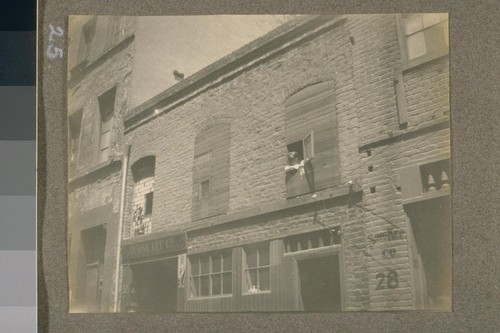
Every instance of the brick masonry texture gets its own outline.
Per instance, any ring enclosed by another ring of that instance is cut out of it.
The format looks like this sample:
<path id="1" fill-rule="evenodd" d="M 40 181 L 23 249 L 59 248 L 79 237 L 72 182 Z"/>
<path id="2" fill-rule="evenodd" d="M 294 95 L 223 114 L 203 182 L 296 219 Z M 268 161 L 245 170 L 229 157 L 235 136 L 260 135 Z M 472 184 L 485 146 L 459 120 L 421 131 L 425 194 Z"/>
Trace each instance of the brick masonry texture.
<path id="1" fill-rule="evenodd" d="M 345 24 L 242 72 L 233 78 L 215 86 L 130 132 L 127 139 L 133 143 L 131 160 L 137 160 L 146 153 L 157 156 L 155 183 L 156 190 L 153 214 L 153 231 L 185 228 L 190 222 L 193 152 L 194 139 L 207 122 L 216 123 L 218 118 L 231 122 L 229 214 L 265 204 L 286 200 L 285 174 L 282 169 L 286 162 L 284 100 L 298 90 L 313 83 L 332 80 L 335 87 L 335 110 L 339 127 L 340 169 L 342 186 L 351 180 L 361 183 L 364 197 L 351 208 L 339 206 L 320 208 L 314 220 L 313 213 L 283 213 L 289 217 L 257 218 L 223 227 L 189 234 L 188 245 L 190 251 L 236 245 L 240 243 L 275 238 L 284 233 L 303 232 L 317 228 L 319 221 L 326 226 L 342 225 L 343 249 L 348 310 L 395 310 L 412 308 L 412 291 L 406 234 L 407 222 L 400 193 L 395 187 L 396 169 L 416 161 L 449 152 L 449 133 L 447 129 L 373 149 L 370 157 L 359 151 L 361 140 L 389 135 L 399 130 L 394 83 L 394 69 L 401 64 L 396 22 L 392 15 L 351 16 Z M 403 73 L 409 117 L 408 127 L 400 133 L 410 132 L 426 122 L 448 115 L 447 63 L 445 59 Z M 385 271 L 388 267 L 398 271 L 399 286 L 396 292 L 390 289 L 376 291 L 376 274 Z M 401 230 L 402 239 L 368 246 L 368 235 L 391 229 Z M 397 257 L 385 260 L 380 253 L 388 246 L 397 248 Z M 369 193 L 374 186 L 376 193 Z"/>
<path id="2" fill-rule="evenodd" d="M 403 206 L 402 193 L 397 187 L 397 169 L 429 159 L 449 158 L 450 144 L 449 127 L 425 128 L 438 120 L 449 121 L 448 59 L 440 58 L 403 72 L 403 77 L 408 116 L 408 126 L 400 129 L 393 72 L 402 65 L 396 18 L 392 15 L 353 15 L 347 17 L 344 23 L 303 40 L 225 78 L 217 78 L 208 89 L 200 89 L 171 108 L 121 135 L 124 131 L 122 117 L 128 112 L 127 101 L 130 94 L 130 73 L 133 68 L 133 43 L 105 64 L 106 70 L 96 70 L 69 91 L 71 95 L 70 112 L 83 108 L 81 171 L 95 164 L 97 147 L 95 140 L 98 129 L 97 96 L 118 84 L 115 108 L 114 136 L 111 157 L 119 157 L 124 142 L 132 144 L 130 165 L 146 156 L 156 156 L 153 211 L 151 218 L 151 232 L 189 229 L 193 224 L 191 217 L 193 178 L 194 143 L 197 135 L 210 126 L 221 123 L 230 123 L 229 204 L 227 214 L 242 212 L 265 205 L 287 202 L 284 167 L 287 163 L 285 137 L 285 99 L 311 84 L 327 81 L 333 82 L 335 93 L 335 112 L 337 119 L 340 168 L 340 187 L 347 187 L 350 181 L 361 185 L 362 194 L 345 196 L 286 210 L 248 218 L 222 225 L 188 232 L 188 253 L 236 246 L 341 225 L 343 259 L 347 310 L 401 310 L 414 308 L 407 234 L 408 221 Z M 109 202 L 118 212 L 119 171 L 104 179 L 75 190 L 69 198 L 82 203 L 79 208 L 80 213 Z M 139 196 L 145 196 L 134 182 L 130 168 L 127 173 L 124 238 L 130 237 L 132 216 Z M 397 289 L 377 290 L 377 273 L 397 270 L 399 285 Z M 372 242 L 374 234 L 397 230 L 400 237 L 392 240 Z M 396 248 L 396 255 L 389 259 L 382 257 L 382 250 Z M 202 220 L 208 224 L 217 220 L 217 216 Z M 370 141 L 369 155 L 363 145 Z"/>

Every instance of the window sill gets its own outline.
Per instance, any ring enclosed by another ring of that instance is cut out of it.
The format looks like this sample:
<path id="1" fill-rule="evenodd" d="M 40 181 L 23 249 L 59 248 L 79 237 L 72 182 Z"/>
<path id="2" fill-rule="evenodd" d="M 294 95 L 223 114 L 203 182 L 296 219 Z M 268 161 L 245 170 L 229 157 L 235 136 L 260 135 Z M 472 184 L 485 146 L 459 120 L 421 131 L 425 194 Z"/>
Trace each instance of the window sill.
<path id="1" fill-rule="evenodd" d="M 188 301 L 207 300 L 212 299 L 228 298 L 232 298 L 233 296 L 233 294 L 225 294 L 227 295 L 222 295 L 208 296 L 192 297 L 188 298 Z"/>
<path id="2" fill-rule="evenodd" d="M 403 200 L 403 205 L 406 205 L 416 203 L 427 200 L 429 200 L 451 195 L 451 189 L 449 188 L 445 188 L 447 189 L 442 189 L 431 192 L 427 192 L 419 196 Z"/>
<path id="3" fill-rule="evenodd" d="M 263 291 L 253 292 L 248 292 L 242 293 L 242 296 L 247 296 L 258 295 L 267 294 L 271 294 L 271 290 L 267 290 Z"/>
<path id="4" fill-rule="evenodd" d="M 428 63 L 439 60 L 445 57 L 448 57 L 449 53 L 449 49 L 444 49 L 439 51 L 438 51 L 421 56 L 414 59 L 409 60 L 403 63 L 402 68 L 401 68 L 403 73 L 411 70 L 421 66 Z"/>

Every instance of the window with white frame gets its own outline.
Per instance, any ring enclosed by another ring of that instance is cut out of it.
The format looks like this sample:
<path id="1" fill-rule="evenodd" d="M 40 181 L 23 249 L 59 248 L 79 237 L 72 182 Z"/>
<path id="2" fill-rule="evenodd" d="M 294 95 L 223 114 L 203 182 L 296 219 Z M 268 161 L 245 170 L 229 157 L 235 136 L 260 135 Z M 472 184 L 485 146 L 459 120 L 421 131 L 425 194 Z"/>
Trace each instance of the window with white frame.
<path id="1" fill-rule="evenodd" d="M 218 296 L 228 295 L 232 294 L 232 249 L 228 249 L 226 250 L 189 256 L 190 268 L 190 275 L 189 279 L 190 287 L 190 298 Z"/>
<path id="2" fill-rule="evenodd" d="M 271 287 L 270 282 L 270 256 L 269 243 L 256 246 L 249 246 L 244 249 L 244 288 L 243 293 L 256 293 L 265 291 L 269 291 Z"/>
<path id="3" fill-rule="evenodd" d="M 403 52 L 407 61 L 410 61 L 427 55 L 432 57 L 433 55 L 438 56 L 447 52 L 449 46 L 448 17 L 448 13 L 419 13 L 417 14 L 404 14 L 400 16 L 401 29 Z"/>

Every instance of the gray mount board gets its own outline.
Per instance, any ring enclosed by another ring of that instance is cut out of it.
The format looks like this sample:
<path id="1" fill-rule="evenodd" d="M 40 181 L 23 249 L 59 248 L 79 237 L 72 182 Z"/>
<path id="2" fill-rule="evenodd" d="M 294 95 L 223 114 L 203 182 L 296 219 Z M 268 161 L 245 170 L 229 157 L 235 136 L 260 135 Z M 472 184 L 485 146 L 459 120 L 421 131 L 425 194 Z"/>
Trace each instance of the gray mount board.
<path id="1" fill-rule="evenodd" d="M 74 2 L 46 0 L 39 3 L 39 108 L 39 161 L 38 212 L 39 278 L 38 311 L 40 332 L 162 332 L 167 330 L 179 332 L 203 331 L 208 332 L 259 331 L 294 332 L 346 331 L 351 332 L 492 332 L 498 330 L 500 306 L 498 243 L 500 232 L 498 226 L 499 180 L 497 167 L 500 163 L 500 144 L 499 79 L 500 43 L 498 39 L 500 10 L 496 1 L 368 1 L 364 0 L 320 1 L 290 1 L 285 4 L 277 1 L 258 1 L 246 2 L 218 1 L 202 2 L 194 0 L 165 2 L 158 0 L 140 2 L 107 0 Z M 454 187 L 452 195 L 453 223 L 453 313 L 403 312 L 369 313 L 309 314 L 276 313 L 272 314 L 247 313 L 243 314 L 169 314 L 163 315 L 105 314 L 69 315 L 68 310 L 66 253 L 66 183 L 61 179 L 66 179 L 66 115 L 65 110 L 66 60 L 48 61 L 46 54 L 49 24 L 67 28 L 67 16 L 75 14 L 166 15 L 315 13 L 391 13 L 396 12 L 450 12 L 450 36 L 452 155 Z"/>

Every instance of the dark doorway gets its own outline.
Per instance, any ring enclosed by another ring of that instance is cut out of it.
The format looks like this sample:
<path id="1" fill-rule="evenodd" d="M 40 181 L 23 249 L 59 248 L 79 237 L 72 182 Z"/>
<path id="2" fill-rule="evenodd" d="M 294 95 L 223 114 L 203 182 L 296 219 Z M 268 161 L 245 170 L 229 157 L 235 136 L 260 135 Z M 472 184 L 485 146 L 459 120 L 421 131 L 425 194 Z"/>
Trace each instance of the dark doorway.
<path id="1" fill-rule="evenodd" d="M 154 312 L 158 313 L 165 312 L 175 312 L 177 308 L 177 258 L 166 260 L 142 264 L 137 264 L 132 266 L 133 278 L 133 282 L 131 286 L 135 289 L 135 301 L 137 305 L 136 312 Z"/>
<path id="2" fill-rule="evenodd" d="M 432 310 L 451 311 L 451 297 L 452 255 L 450 203 L 449 197 L 445 197 L 415 204 L 406 208 L 411 222 L 411 230 L 415 239 L 417 255 L 419 255 L 423 264 L 425 284 L 425 307 Z M 413 272 L 414 275 L 419 272 Z"/>
<path id="3" fill-rule="evenodd" d="M 84 296 L 84 301 L 87 312 L 99 312 L 101 304 L 103 278 L 104 256 L 106 241 L 106 229 L 101 226 L 82 231 L 83 250 L 85 257 L 85 273 Z"/>
<path id="4" fill-rule="evenodd" d="M 341 311 L 341 294 L 339 264 L 339 255 L 332 255 L 323 257 L 301 260 L 298 261 L 298 265 L 300 284 L 300 293 L 304 311 L 315 312 L 337 312 Z"/>

